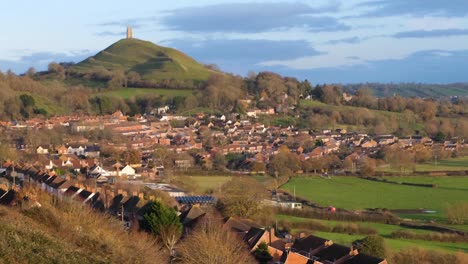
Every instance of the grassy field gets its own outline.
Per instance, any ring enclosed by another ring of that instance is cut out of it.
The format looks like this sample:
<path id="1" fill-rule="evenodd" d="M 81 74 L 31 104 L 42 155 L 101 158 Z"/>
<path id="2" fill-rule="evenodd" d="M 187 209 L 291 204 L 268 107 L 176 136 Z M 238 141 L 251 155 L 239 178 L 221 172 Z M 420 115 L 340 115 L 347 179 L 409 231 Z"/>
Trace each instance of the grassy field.
<path id="1" fill-rule="evenodd" d="M 103 92 L 98 94 L 105 95 L 107 95 L 119 97 L 123 99 L 127 99 L 128 98 L 142 96 L 153 95 L 172 96 L 170 97 L 179 96 L 187 96 L 189 95 L 194 91 L 190 90 L 164 89 L 148 88 L 147 88 L 124 88 L 116 90 Z"/>
<path id="2" fill-rule="evenodd" d="M 336 207 L 354 210 L 369 208 L 408 209 L 421 209 L 434 210 L 438 213 L 432 214 L 428 214 L 426 218 L 442 219 L 443 212 L 443 208 L 448 204 L 460 201 L 466 201 L 468 196 L 468 189 L 431 188 L 400 185 L 369 181 L 353 177 L 334 177 L 330 179 L 325 179 L 318 177 L 311 177 L 307 178 L 293 178 L 286 184 L 281 187 L 291 193 L 295 190 L 297 196 L 302 197 L 322 205 L 327 206 L 331 205 Z M 466 183 L 465 179 L 454 178 L 452 184 L 458 184 L 462 185 Z"/>
<path id="3" fill-rule="evenodd" d="M 437 161 L 437 164 L 433 162 L 420 163 L 415 165 L 415 171 L 423 172 L 440 171 L 461 171 L 468 170 L 468 156 L 460 157 L 444 160 Z M 388 166 L 384 167 L 376 169 L 379 171 L 394 172 L 398 172 L 398 169 L 393 169 Z"/>
<path id="4" fill-rule="evenodd" d="M 431 231 L 411 229 L 405 228 L 397 225 L 363 222 L 354 222 L 358 225 L 373 228 L 385 239 L 386 243 L 391 250 L 396 250 L 396 251 L 407 248 L 416 247 L 420 247 L 424 249 L 444 251 L 450 252 L 457 251 L 468 251 L 468 243 L 449 243 L 433 241 L 428 241 L 404 239 L 397 239 L 389 237 L 391 233 L 398 230 L 410 230 L 415 233 L 432 233 Z M 364 238 L 366 235 L 347 234 L 331 232 L 326 232 L 310 230 L 304 230 L 299 228 L 297 229 L 292 229 L 293 233 L 304 231 L 308 234 L 311 234 L 332 240 L 337 243 L 345 245 L 349 245 L 355 240 Z M 311 221 L 311 219 L 278 214 L 280 215 L 276 215 L 276 219 L 281 220 L 286 220 L 290 222 L 304 222 Z M 332 221 L 313 219 L 314 222 L 319 222 L 325 225 L 333 227 L 341 223 L 351 223 L 349 222 Z"/>
<path id="5" fill-rule="evenodd" d="M 448 243 L 433 241 L 415 240 L 384 238 L 387 246 L 392 250 L 396 250 L 396 251 L 409 248 L 420 248 L 428 250 L 435 250 L 449 252 L 458 252 L 456 251 L 468 252 L 468 243 Z M 361 239 L 365 237 L 365 235 L 353 235 L 337 233 L 327 232 L 314 232 L 311 234 L 329 239 L 337 243 L 345 245 L 349 245 L 357 239 Z"/>
<path id="6" fill-rule="evenodd" d="M 202 192 L 204 192 L 218 188 L 223 184 L 230 180 L 233 177 L 229 176 L 189 176 L 191 180 L 193 180 L 198 186 Z"/>
<path id="7" fill-rule="evenodd" d="M 431 176 L 433 177 L 425 176 L 389 176 L 382 178 L 392 181 L 403 182 L 414 183 L 433 184 L 437 185 L 437 188 L 454 189 L 464 190 L 468 190 L 468 177 L 460 176 Z"/>

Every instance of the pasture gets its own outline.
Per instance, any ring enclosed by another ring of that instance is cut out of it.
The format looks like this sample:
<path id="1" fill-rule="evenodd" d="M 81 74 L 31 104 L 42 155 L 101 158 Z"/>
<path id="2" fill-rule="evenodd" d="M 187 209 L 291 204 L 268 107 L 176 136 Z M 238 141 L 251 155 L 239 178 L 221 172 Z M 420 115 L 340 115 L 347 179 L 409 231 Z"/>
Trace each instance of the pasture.
<path id="1" fill-rule="evenodd" d="M 468 196 L 468 189 L 442 188 L 432 188 L 401 185 L 370 181 L 354 177 L 350 177 L 337 176 L 329 179 L 318 177 L 298 178 L 294 178 L 280 188 L 282 188 L 292 194 L 295 190 L 296 195 L 321 205 L 326 206 L 331 206 L 353 210 L 357 210 L 369 208 L 406 209 L 418 209 L 433 210 L 437 213 L 427 215 L 426 219 L 442 220 L 444 207 L 449 204 L 461 201 L 466 201 Z M 466 186 L 467 179 L 463 178 L 455 177 L 443 183 L 446 186 Z"/>
<path id="2" fill-rule="evenodd" d="M 433 161 L 415 164 L 414 171 L 421 172 L 426 172 L 449 171 L 463 171 L 468 170 L 468 156 L 460 157 L 443 160 L 438 160 L 437 162 Z M 391 172 L 399 172 L 399 169 L 394 169 L 388 166 L 384 166 L 377 169 L 378 171 Z"/>
<path id="3" fill-rule="evenodd" d="M 119 97 L 123 99 L 127 99 L 133 97 L 142 97 L 152 95 L 171 96 L 169 97 L 181 96 L 185 97 L 191 94 L 194 90 L 175 89 L 153 88 L 124 88 L 116 90 L 106 91 L 98 94 Z"/>
<path id="4" fill-rule="evenodd" d="M 232 178 L 231 176 L 187 176 L 190 177 L 190 180 L 194 181 L 202 192 L 206 192 L 218 188 Z"/>
<path id="5" fill-rule="evenodd" d="M 318 222 L 327 226 L 333 227 L 340 224 L 346 224 L 353 223 L 361 226 L 373 228 L 384 238 L 387 245 L 390 249 L 396 251 L 407 248 L 419 247 L 428 250 L 434 250 L 450 252 L 459 251 L 468 251 L 468 243 L 457 243 L 433 241 L 416 240 L 410 239 L 392 238 L 390 233 L 400 230 L 410 230 L 415 233 L 437 233 L 431 231 L 411 229 L 395 225 L 377 223 L 363 222 L 347 222 L 335 221 L 312 219 L 287 215 L 277 214 L 276 217 L 277 220 L 285 220 L 291 223 L 298 222 L 305 223 L 309 221 Z M 349 245 L 355 240 L 364 238 L 367 235 L 330 232 L 326 232 L 314 230 L 305 230 L 300 228 L 292 229 L 292 233 L 302 232 L 303 230 L 307 234 L 311 234 L 332 240 L 337 243 L 344 245 Z"/>

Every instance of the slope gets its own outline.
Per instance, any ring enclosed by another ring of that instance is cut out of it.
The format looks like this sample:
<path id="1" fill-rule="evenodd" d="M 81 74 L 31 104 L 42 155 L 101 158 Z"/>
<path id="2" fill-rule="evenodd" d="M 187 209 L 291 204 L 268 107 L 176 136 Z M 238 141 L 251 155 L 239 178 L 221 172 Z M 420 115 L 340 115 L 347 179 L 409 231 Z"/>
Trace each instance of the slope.
<path id="1" fill-rule="evenodd" d="M 157 81 L 173 79 L 178 80 L 191 80 L 198 82 L 207 80 L 212 71 L 185 54 L 175 49 L 159 46 L 150 42 L 137 39 L 121 39 L 104 50 L 89 58 L 73 66 L 70 71 L 84 74 L 98 71 L 104 68 L 110 71 L 123 71 L 127 73 L 131 71 L 137 72 L 144 81 Z"/>

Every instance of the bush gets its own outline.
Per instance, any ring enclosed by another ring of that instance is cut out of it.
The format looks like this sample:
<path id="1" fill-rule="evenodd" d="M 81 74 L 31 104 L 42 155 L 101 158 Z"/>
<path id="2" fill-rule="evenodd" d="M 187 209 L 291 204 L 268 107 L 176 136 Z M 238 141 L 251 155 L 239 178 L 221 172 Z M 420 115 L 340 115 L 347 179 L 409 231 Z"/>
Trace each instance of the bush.
<path id="1" fill-rule="evenodd" d="M 382 258 L 386 258 L 387 254 L 387 250 L 386 246 L 385 241 L 381 236 L 377 235 L 371 235 L 361 240 L 357 240 L 353 242 L 353 245 L 357 248 L 359 252 L 372 256 Z"/>
<path id="2" fill-rule="evenodd" d="M 455 204 L 446 206 L 445 211 L 445 213 L 450 224 L 468 224 L 468 202 L 461 202 Z"/>
<path id="3" fill-rule="evenodd" d="M 468 263 L 468 255 L 464 253 L 460 252 L 455 254 L 443 253 L 435 251 L 429 251 L 418 248 L 412 248 L 408 249 L 405 249 L 401 251 L 391 254 L 388 259 L 388 263 L 399 264 L 414 263 L 437 264 L 443 264 L 464 263 Z"/>
<path id="4" fill-rule="evenodd" d="M 398 230 L 391 233 L 391 237 L 394 238 L 411 239 L 431 241 L 436 241 L 454 243 L 460 242 L 465 243 L 463 242 L 468 242 L 468 236 L 463 236 L 458 234 L 436 233 L 416 233 L 412 231 L 404 230 Z"/>

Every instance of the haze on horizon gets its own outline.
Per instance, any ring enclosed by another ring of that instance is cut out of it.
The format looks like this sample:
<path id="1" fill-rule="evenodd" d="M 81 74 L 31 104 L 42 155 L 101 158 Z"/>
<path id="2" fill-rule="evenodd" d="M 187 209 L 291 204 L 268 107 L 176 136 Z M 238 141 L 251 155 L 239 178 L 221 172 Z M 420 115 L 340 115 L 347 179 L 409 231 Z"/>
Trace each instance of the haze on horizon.
<path id="1" fill-rule="evenodd" d="M 224 71 L 245 75 L 250 71 L 273 71 L 281 74 L 310 80 L 314 83 L 395 82 L 451 83 L 468 81 L 468 7 L 466 0 L 441 1 L 437 0 L 405 0 L 265 1 L 236 1 L 202 0 L 194 3 L 178 0 L 163 3 L 146 0 L 142 1 L 94 1 L 86 0 L 77 2 L 51 1 L 26 1 L 22 0 L 4 4 L 6 12 L 0 17 L 0 22 L 4 25 L 0 50 L 0 70 L 21 73 L 32 67 L 43 71 L 50 62 L 77 62 L 101 50 L 125 36 L 126 25 L 132 26 L 136 38 L 148 40 L 161 45 L 177 48 L 203 63 L 216 64 Z"/>

